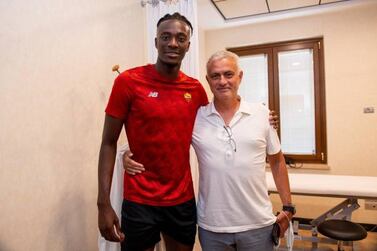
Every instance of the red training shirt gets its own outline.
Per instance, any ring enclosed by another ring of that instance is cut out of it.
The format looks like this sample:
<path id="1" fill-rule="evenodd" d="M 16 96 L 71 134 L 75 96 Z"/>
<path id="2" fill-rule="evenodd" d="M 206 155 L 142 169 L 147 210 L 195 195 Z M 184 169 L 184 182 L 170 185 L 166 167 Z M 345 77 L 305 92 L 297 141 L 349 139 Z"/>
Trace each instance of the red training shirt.
<path id="1" fill-rule="evenodd" d="M 122 73 L 116 78 L 106 110 L 106 114 L 124 121 L 127 136 L 130 149 L 132 151 L 134 160 L 143 164 L 146 170 L 142 173 L 134 176 L 124 173 L 124 198 L 138 203 L 156 206 L 173 206 L 188 201 L 194 197 L 193 186 L 189 162 L 189 150 L 196 114 L 199 107 L 208 103 L 207 95 L 199 81 L 188 76 L 181 72 L 176 80 L 169 80 L 158 73 L 153 65 L 147 65 L 128 70 Z"/>

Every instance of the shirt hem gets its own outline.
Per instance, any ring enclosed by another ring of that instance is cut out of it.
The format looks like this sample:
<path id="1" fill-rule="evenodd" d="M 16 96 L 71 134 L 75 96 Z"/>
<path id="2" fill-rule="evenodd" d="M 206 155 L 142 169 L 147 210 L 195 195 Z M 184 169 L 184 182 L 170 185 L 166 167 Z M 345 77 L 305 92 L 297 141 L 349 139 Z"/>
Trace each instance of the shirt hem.
<path id="1" fill-rule="evenodd" d="M 194 195 L 189 195 L 191 196 L 186 196 L 178 200 L 170 201 L 155 201 L 142 199 L 135 197 L 124 197 L 124 200 L 126 200 L 141 204 L 153 206 L 175 206 L 189 201 L 193 199 L 194 199 Z"/>
<path id="2" fill-rule="evenodd" d="M 231 227 L 219 227 L 209 226 L 200 222 L 198 222 L 198 226 L 208 231 L 219 233 L 234 233 L 257 229 L 269 226 L 276 222 L 276 218 L 274 218 L 269 221 L 265 223 L 261 224 L 253 225 L 237 226 Z"/>

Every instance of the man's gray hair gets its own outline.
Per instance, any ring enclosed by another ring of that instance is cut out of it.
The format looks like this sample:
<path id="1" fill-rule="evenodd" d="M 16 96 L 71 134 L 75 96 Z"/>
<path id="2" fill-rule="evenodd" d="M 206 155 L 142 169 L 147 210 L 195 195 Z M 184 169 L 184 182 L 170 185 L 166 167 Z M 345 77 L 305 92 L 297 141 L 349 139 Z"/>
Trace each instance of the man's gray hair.
<path id="1" fill-rule="evenodd" d="M 237 73 L 240 69 L 239 64 L 239 56 L 236 54 L 232 52 L 225 50 L 220 50 L 211 55 L 212 56 L 208 59 L 206 67 L 207 67 L 207 73 L 209 68 L 209 67 L 212 62 L 218 60 L 225 58 L 229 58 L 233 60 L 236 64 L 237 69 Z"/>

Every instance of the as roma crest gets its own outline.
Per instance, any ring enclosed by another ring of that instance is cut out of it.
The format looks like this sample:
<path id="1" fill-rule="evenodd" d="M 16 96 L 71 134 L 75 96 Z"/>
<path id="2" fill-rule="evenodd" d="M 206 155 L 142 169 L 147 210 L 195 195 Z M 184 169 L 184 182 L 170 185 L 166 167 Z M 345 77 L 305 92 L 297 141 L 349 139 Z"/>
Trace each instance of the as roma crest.
<path id="1" fill-rule="evenodd" d="M 192 98 L 191 94 L 187 92 L 185 93 L 183 94 L 185 95 L 183 95 L 186 101 L 186 102 L 190 102 Z"/>

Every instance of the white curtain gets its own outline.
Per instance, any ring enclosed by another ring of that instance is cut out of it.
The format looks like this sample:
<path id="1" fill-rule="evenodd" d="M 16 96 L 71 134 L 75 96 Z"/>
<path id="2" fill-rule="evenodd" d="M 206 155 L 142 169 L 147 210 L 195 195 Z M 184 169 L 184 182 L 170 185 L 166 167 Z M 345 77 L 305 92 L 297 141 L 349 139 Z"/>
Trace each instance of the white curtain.
<path id="1" fill-rule="evenodd" d="M 171 13 L 178 12 L 186 17 L 191 23 L 194 29 L 193 34 L 190 40 L 191 41 L 190 48 L 184 59 L 182 63 L 181 70 L 186 74 L 195 78 L 199 78 L 199 70 L 198 43 L 197 8 L 197 4 L 196 0 L 181 0 L 177 3 L 170 4 L 161 2 L 156 6 L 152 6 L 151 4 L 147 4 L 146 7 L 147 36 L 148 46 L 148 59 L 149 63 L 155 63 L 157 58 L 157 49 L 156 51 L 154 40 L 156 36 L 157 23 L 160 18 L 166 14 Z"/>
<path id="2" fill-rule="evenodd" d="M 116 156 L 115 165 L 113 175 L 111 188 L 110 197 L 111 204 L 120 221 L 121 219 L 121 212 L 123 197 L 123 178 L 124 174 L 123 163 L 123 155 L 125 151 L 129 149 L 128 144 L 126 144 L 120 147 L 119 146 Z M 120 244 L 115 242 L 111 242 L 107 241 L 99 234 L 98 239 L 98 245 L 99 251 L 120 251 Z"/>

